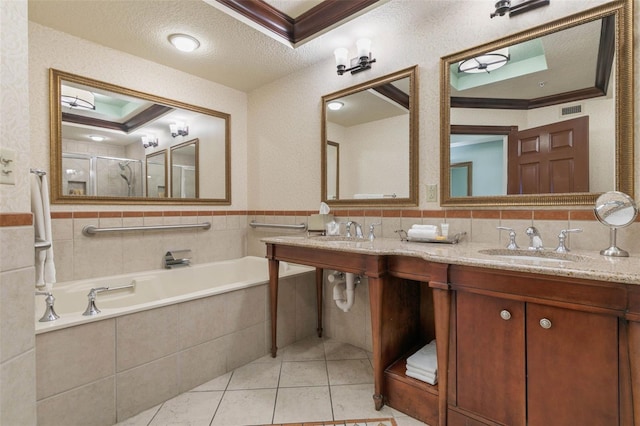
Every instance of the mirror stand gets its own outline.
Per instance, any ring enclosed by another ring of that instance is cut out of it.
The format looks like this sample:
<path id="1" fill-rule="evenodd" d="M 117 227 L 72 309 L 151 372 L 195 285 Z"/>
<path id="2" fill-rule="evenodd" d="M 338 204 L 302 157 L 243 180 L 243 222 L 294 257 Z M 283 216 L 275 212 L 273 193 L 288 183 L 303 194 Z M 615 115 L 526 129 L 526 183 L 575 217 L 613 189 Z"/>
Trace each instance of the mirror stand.
<path id="1" fill-rule="evenodd" d="M 600 253 L 601 255 L 615 257 L 629 257 L 628 251 L 621 249 L 616 245 L 617 233 L 617 227 L 610 227 L 610 244 L 609 248 L 601 250 Z"/>
<path id="2" fill-rule="evenodd" d="M 600 251 L 601 255 L 613 257 L 629 257 L 629 253 L 617 247 L 617 228 L 628 226 L 634 222 L 638 212 L 637 206 L 634 200 L 628 195 L 618 191 L 609 191 L 599 196 L 595 204 L 594 213 L 599 222 L 610 228 L 610 246 L 606 249 Z"/>

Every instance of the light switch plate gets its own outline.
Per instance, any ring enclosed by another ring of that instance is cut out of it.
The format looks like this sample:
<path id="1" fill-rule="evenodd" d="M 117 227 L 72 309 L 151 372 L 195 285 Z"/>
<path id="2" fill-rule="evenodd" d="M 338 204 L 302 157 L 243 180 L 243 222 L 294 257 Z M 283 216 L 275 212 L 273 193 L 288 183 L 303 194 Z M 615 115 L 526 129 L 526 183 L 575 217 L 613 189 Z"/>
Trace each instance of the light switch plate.
<path id="1" fill-rule="evenodd" d="M 426 187 L 426 201 L 429 202 L 436 202 L 438 201 L 437 194 L 437 184 L 427 184 Z"/>
<path id="2" fill-rule="evenodd" d="M 0 184 L 15 185 L 15 175 L 16 163 L 15 165 L 16 154 L 15 150 L 4 148 L 0 148 Z"/>

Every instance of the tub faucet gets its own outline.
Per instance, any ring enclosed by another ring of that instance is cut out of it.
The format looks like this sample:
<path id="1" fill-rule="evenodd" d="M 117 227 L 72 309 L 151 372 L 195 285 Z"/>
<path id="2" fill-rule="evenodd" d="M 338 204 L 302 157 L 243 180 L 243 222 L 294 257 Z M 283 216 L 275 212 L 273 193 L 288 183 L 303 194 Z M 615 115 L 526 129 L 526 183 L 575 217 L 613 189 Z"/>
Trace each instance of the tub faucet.
<path id="1" fill-rule="evenodd" d="M 134 279 L 130 284 L 114 287 L 101 287 L 91 288 L 91 289 L 87 296 L 88 300 L 88 305 L 82 316 L 93 316 L 99 314 L 101 311 L 97 307 L 95 303 L 98 293 L 107 292 L 125 289 L 131 288 L 135 287 L 136 282 Z"/>
<path id="2" fill-rule="evenodd" d="M 536 227 L 531 226 L 526 229 L 525 233 L 530 239 L 529 250 L 543 250 L 543 242 L 539 232 Z"/>
<path id="3" fill-rule="evenodd" d="M 167 251 L 164 257 L 164 268 L 169 269 L 177 267 L 188 266 L 190 265 L 191 251 L 190 249 L 186 249 L 182 250 L 177 250 Z"/>
<path id="4" fill-rule="evenodd" d="M 348 221 L 346 225 L 346 237 L 349 238 L 352 236 L 351 233 L 351 229 L 352 223 L 355 227 L 355 237 L 358 238 L 364 238 L 362 228 L 360 224 L 354 221 Z"/>
<path id="5" fill-rule="evenodd" d="M 41 295 L 45 296 L 46 308 L 45 312 L 38 322 L 48 322 L 56 320 L 61 317 L 55 313 L 54 306 L 55 298 L 50 291 L 36 291 L 34 295 Z"/>

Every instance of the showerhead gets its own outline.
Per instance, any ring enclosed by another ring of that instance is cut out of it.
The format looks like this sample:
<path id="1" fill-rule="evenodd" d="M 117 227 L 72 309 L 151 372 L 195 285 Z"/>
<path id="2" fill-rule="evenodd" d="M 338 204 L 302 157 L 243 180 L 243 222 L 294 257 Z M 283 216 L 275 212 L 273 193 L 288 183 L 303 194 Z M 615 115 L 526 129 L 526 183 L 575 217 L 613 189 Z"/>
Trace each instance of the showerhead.
<path id="1" fill-rule="evenodd" d="M 118 162 L 118 165 L 121 170 L 124 171 L 126 166 L 128 166 L 130 161 L 126 160 L 128 161 L 124 161 Z"/>

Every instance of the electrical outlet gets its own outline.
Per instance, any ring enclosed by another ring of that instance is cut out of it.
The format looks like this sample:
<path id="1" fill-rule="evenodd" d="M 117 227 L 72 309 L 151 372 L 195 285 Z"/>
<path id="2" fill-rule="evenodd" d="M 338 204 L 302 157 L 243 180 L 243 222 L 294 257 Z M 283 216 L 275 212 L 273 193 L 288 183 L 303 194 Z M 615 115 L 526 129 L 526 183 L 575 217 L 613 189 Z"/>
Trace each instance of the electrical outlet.
<path id="1" fill-rule="evenodd" d="M 427 184 L 426 187 L 426 201 L 429 202 L 436 202 L 438 201 L 437 192 L 437 184 Z"/>
<path id="2" fill-rule="evenodd" d="M 5 148 L 0 148 L 0 184 L 15 185 L 15 171 L 16 167 L 15 162 L 16 156 L 16 152 L 13 150 Z"/>

